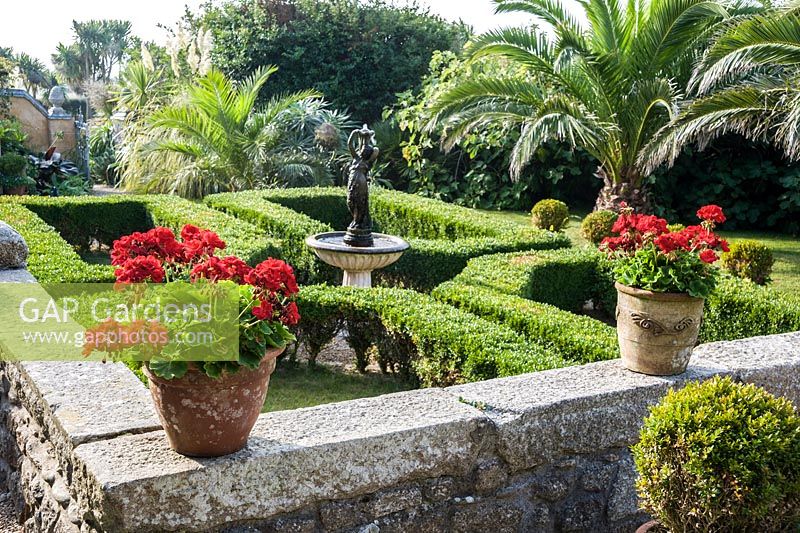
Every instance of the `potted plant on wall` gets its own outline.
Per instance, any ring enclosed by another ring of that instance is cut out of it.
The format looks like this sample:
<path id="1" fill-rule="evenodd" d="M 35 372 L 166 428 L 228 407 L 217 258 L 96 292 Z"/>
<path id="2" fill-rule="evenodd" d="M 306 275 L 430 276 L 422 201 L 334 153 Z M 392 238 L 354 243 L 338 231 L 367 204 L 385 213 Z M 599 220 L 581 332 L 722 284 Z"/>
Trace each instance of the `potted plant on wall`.
<path id="1" fill-rule="evenodd" d="M 698 210 L 697 215 L 702 221 L 700 225 L 689 226 L 678 231 L 669 231 L 666 220 L 652 215 L 635 214 L 632 209 L 624 206 L 612 230 L 615 235 L 601 241 L 600 249 L 607 252 L 613 263 L 618 299 L 616 314 L 618 336 L 623 364 L 630 370 L 653 375 L 674 375 L 685 371 L 697 340 L 703 312 L 704 300 L 715 288 L 719 273 L 714 264 L 719 258 L 718 251 L 728 251 L 727 242 L 714 233 L 715 225 L 726 220 L 720 206 L 708 205 Z"/>
<path id="2" fill-rule="evenodd" d="M 183 455 L 207 457 L 225 455 L 243 448 L 265 401 L 270 376 L 287 343 L 296 339 L 288 328 L 297 324 L 300 318 L 294 296 L 298 289 L 292 267 L 280 260 L 268 259 L 252 268 L 236 256 L 216 257 L 216 252 L 226 246 L 214 232 L 187 225 L 181 230 L 181 241 L 168 228 L 158 227 L 144 233 L 135 233 L 116 240 L 111 253 L 117 282 L 123 284 L 161 283 L 238 284 L 238 312 L 239 348 L 237 361 L 188 361 L 156 356 L 143 364 L 142 371 L 148 377 L 150 391 L 171 447 Z M 104 345 L 87 345 L 83 353 L 99 350 L 113 352 L 121 347 Z M 104 322 L 95 327 L 101 329 L 109 326 Z"/>
<path id="3" fill-rule="evenodd" d="M 26 195 L 28 187 L 35 186 L 35 181 L 31 178 L 27 176 L 27 159 L 25 156 L 13 153 L 8 153 L 0 156 L 0 186 L 6 195 Z"/>

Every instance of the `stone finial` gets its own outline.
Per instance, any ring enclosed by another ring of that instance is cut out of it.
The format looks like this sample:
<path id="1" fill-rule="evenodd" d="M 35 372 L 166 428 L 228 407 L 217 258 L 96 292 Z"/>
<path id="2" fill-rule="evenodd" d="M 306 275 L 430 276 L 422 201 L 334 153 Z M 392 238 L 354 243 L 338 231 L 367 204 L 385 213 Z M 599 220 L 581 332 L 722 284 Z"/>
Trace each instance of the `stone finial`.
<path id="1" fill-rule="evenodd" d="M 10 226 L 4 222 L 0 222 L 0 269 L 12 269 L 25 268 L 29 251 L 26 242 L 20 234 Z"/>
<path id="2" fill-rule="evenodd" d="M 50 91 L 48 98 L 52 106 L 48 111 L 50 116 L 68 115 L 68 113 L 64 110 L 62 106 L 66 100 L 66 90 L 61 86 L 54 86 Z"/>

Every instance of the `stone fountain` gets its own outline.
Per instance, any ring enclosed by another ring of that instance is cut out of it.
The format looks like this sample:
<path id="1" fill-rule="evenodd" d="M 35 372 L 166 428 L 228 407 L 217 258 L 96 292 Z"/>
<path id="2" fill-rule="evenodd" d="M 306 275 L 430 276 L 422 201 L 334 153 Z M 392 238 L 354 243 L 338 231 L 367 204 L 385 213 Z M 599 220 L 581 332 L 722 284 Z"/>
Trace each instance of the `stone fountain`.
<path id="1" fill-rule="evenodd" d="M 396 262 L 409 247 L 408 243 L 399 237 L 372 232 L 372 223 L 369 211 L 369 173 L 379 154 L 379 150 L 374 144 L 374 133 L 365 125 L 360 129 L 352 132 L 348 141 L 348 147 L 352 157 L 347 186 L 347 204 L 352 220 L 346 231 L 328 232 L 311 236 L 306 239 L 306 243 L 322 261 L 343 270 L 343 285 L 347 286 L 367 288 L 371 287 L 371 274 L 373 270 L 384 268 Z"/>

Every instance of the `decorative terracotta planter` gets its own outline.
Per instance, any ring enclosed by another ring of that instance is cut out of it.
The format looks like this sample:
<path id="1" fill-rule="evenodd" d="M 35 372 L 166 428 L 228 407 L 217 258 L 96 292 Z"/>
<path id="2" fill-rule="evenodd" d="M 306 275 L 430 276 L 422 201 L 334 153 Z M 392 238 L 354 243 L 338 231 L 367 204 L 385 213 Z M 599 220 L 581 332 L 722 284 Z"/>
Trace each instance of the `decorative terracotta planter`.
<path id="1" fill-rule="evenodd" d="M 268 350 L 257 370 L 242 368 L 234 374 L 225 374 L 217 379 L 212 379 L 193 366 L 182 378 L 167 380 L 153 375 L 145 365 L 142 369 L 149 380 L 149 387 L 161 421 L 171 447 L 180 454 L 196 457 L 215 457 L 233 453 L 243 448 L 264 404 L 271 375 L 275 368 L 277 358 L 282 352 L 283 348 Z"/>
<path id="2" fill-rule="evenodd" d="M 630 370 L 644 374 L 665 376 L 679 374 L 685 371 L 697 340 L 703 313 L 704 299 L 691 297 L 687 294 L 659 293 L 633 288 L 617 283 L 618 301 L 616 313 L 618 337 L 623 364 Z"/>

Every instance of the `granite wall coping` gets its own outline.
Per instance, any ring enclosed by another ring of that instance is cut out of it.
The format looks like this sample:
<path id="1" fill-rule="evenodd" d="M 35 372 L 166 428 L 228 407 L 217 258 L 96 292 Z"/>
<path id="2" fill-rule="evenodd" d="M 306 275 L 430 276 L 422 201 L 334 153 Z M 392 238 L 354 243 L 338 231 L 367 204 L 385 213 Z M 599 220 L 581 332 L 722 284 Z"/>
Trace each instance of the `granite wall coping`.
<path id="1" fill-rule="evenodd" d="M 4 376 L 15 383 L 19 402 L 45 430 L 71 475 L 70 491 L 82 515 L 100 531 L 209 531 L 234 523 L 283 516 L 329 501 L 373 494 L 419 480 L 483 475 L 495 466 L 512 477 L 577 454 L 589 454 L 608 449 L 623 449 L 635 443 L 644 415 L 670 388 L 717 375 L 730 375 L 739 380 L 759 384 L 798 403 L 800 399 L 800 332 L 698 346 L 687 373 L 674 377 L 654 377 L 628 372 L 619 361 L 601 362 L 440 389 L 425 389 L 283 412 L 261 414 L 245 450 L 219 459 L 184 458 L 170 450 L 156 419 L 147 390 L 124 365 L 95 363 L 2 363 Z"/>

